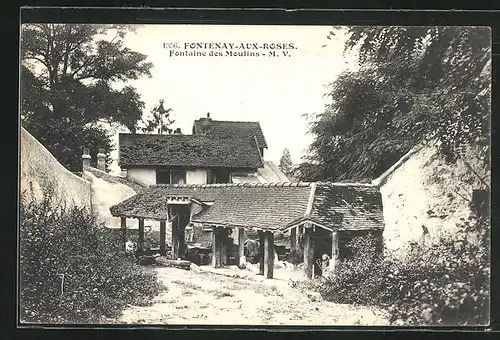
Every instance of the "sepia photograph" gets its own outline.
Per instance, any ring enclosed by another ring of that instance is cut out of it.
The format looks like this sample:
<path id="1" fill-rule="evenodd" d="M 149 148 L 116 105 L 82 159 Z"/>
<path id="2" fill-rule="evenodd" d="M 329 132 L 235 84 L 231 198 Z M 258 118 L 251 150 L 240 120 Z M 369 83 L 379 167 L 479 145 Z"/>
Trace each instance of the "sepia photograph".
<path id="1" fill-rule="evenodd" d="M 297 326 L 488 327 L 490 323 L 491 61 L 492 38 L 489 26 L 400 26 L 147 24 L 23 23 L 20 27 L 18 294 L 18 326 L 57 325 L 134 325 Z"/>

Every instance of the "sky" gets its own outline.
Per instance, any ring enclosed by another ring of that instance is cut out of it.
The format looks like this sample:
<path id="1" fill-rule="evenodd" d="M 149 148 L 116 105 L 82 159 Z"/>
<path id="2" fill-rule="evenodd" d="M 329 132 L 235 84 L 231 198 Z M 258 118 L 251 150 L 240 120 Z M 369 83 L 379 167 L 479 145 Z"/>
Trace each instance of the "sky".
<path id="1" fill-rule="evenodd" d="M 341 34 L 330 40 L 326 38 L 332 26 L 223 26 L 201 25 L 145 25 L 124 37 L 124 46 L 148 56 L 147 60 L 153 63 L 152 76 L 130 81 L 126 84 L 136 87 L 146 105 L 145 114 L 161 99 L 165 99 L 165 108 L 172 108 L 175 122 L 171 127 L 180 128 L 184 134 L 191 133 L 193 121 L 210 113 L 213 120 L 259 121 L 268 144 L 265 159 L 278 163 L 284 148 L 289 148 L 293 163 L 298 163 L 313 138 L 308 133 L 308 126 L 304 114 L 322 112 L 327 100 L 324 96 L 325 86 L 335 79 L 337 75 L 354 64 L 354 59 L 345 57 L 343 51 L 345 35 Z M 183 52 L 185 43 L 204 43 L 208 42 L 239 43 L 293 43 L 296 49 L 287 50 L 290 55 L 274 57 L 264 56 L 256 57 L 242 56 L 225 57 L 204 56 L 170 56 L 170 48 L 164 48 L 163 43 L 177 43 Z"/>

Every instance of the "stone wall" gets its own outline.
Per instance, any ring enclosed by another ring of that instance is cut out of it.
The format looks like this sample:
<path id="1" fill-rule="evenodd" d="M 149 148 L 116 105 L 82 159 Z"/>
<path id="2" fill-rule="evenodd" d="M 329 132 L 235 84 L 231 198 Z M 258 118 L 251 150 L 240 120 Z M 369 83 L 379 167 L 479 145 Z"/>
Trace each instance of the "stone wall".
<path id="1" fill-rule="evenodd" d="M 416 148 L 408 153 L 404 158 L 373 183 L 379 185 L 382 194 L 385 226 L 384 234 L 384 243 L 390 251 L 402 251 L 413 242 L 425 242 L 430 245 L 441 236 L 452 235 L 471 214 L 470 205 L 473 190 L 484 187 L 479 177 L 484 177 L 489 183 L 489 171 L 476 169 L 478 176 L 462 161 L 452 165 L 446 163 L 442 156 L 438 153 L 434 143 Z M 475 153 L 471 149 L 465 158 L 473 167 L 478 163 L 474 161 Z"/>
<path id="2" fill-rule="evenodd" d="M 53 203 L 58 206 L 65 205 L 70 206 L 74 204 L 81 207 L 91 208 L 91 190 L 90 183 L 69 171 L 57 161 L 55 157 L 39 142 L 21 126 L 20 137 L 20 193 L 25 199 L 41 201 L 45 195 L 50 195 Z"/>

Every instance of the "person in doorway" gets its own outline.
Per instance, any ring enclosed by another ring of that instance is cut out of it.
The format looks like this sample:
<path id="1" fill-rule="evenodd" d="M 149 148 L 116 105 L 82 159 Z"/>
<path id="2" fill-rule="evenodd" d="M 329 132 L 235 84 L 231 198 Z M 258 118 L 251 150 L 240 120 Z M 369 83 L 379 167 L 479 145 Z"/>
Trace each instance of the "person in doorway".
<path id="1" fill-rule="evenodd" d="M 329 265 L 330 261 L 330 258 L 328 254 L 323 254 L 320 260 L 319 258 L 317 262 L 321 271 L 320 275 L 324 277 L 326 277 L 328 274 Z"/>

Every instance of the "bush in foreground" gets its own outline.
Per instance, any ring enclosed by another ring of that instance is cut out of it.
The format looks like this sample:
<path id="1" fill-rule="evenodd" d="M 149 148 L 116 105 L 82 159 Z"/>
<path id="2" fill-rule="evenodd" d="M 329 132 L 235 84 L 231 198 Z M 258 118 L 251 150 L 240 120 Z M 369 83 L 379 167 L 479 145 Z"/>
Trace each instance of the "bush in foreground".
<path id="1" fill-rule="evenodd" d="M 162 288 L 154 272 L 136 265 L 125 257 L 120 245 L 119 236 L 99 224 L 94 217 L 85 210 L 76 207 L 59 209 L 55 212 L 49 198 L 40 203 L 21 201 L 20 212 L 20 317 L 22 322 L 51 322 L 72 323 L 97 322 L 104 317 L 116 317 L 127 304 L 144 304 L 151 300 Z"/>
<path id="2" fill-rule="evenodd" d="M 315 283 L 315 287 L 326 300 L 342 303 L 384 306 L 390 313 L 390 321 L 397 324 L 416 325 L 487 325 L 489 317 L 490 274 L 489 261 L 489 220 L 482 219 L 474 223 L 466 222 L 459 233 L 452 238 L 444 238 L 436 245 L 429 247 L 416 246 L 410 251 L 405 260 L 398 260 L 389 256 L 375 253 L 374 240 L 367 238 L 355 239 L 350 245 L 356 254 L 354 258 L 340 262 L 335 276 Z"/>

